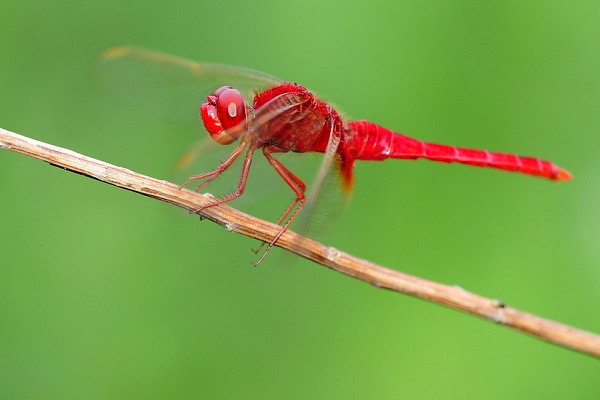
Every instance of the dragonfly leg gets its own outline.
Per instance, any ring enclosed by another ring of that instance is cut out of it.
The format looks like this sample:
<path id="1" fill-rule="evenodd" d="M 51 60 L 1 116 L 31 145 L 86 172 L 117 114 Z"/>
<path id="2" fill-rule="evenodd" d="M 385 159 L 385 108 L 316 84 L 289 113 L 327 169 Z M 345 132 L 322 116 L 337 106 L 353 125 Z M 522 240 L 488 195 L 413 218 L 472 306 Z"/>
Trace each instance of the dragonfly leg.
<path id="1" fill-rule="evenodd" d="M 251 164 L 252 164 L 253 154 L 256 149 L 256 146 L 250 146 L 247 151 L 244 159 L 239 183 L 237 189 L 232 193 L 192 211 L 189 213 L 197 213 L 207 208 L 234 200 L 239 197 L 244 193 Z M 212 181 L 219 174 L 229 167 L 234 160 L 240 155 L 235 153 L 241 148 L 243 151 L 243 146 L 240 145 L 232 155 L 228 157 L 228 159 L 220 165 L 218 169 L 210 172 L 206 174 L 198 175 L 198 179 L 202 179 L 203 176 L 209 176 L 208 182 Z M 202 188 L 205 184 L 203 183 L 198 189 Z M 232 159 L 230 163 L 230 159 Z"/>
<path id="2" fill-rule="evenodd" d="M 190 176 L 185 183 L 180 186 L 181 189 L 186 186 L 193 181 L 205 179 L 202 183 L 197 186 L 195 190 L 197 192 L 203 188 L 231 166 L 244 150 L 248 143 L 247 141 L 244 141 L 237 146 L 237 147 L 215 170 L 205 173 L 197 175 Z"/>
<path id="3" fill-rule="evenodd" d="M 294 192 L 296 197 L 278 221 L 277 224 L 282 225 L 281 229 L 269 244 L 259 259 L 253 266 L 258 266 L 271 248 L 283 234 L 296 217 L 303 207 L 306 199 L 304 192 L 306 191 L 306 184 L 298 177 L 288 169 L 278 160 L 272 156 L 272 153 L 278 152 L 278 150 L 271 147 L 263 147 L 263 153 L 270 164 Z M 264 243 L 254 252 L 257 253 L 261 250 L 265 243 Z"/>

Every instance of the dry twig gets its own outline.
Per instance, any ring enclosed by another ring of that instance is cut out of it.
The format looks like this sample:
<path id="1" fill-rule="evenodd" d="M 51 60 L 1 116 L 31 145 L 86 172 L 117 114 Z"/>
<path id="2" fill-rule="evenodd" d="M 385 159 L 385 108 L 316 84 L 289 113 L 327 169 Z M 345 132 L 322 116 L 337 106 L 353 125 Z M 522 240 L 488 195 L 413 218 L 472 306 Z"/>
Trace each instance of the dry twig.
<path id="1" fill-rule="evenodd" d="M 457 287 L 445 285 L 412 276 L 374 264 L 294 233 L 288 230 L 275 245 L 337 271 L 380 287 L 389 289 L 418 297 L 476 315 L 496 323 L 507 326 L 544 340 L 600 358 L 600 336 L 535 316 L 506 306 L 501 302 L 476 295 Z M 68 170 L 190 210 L 197 209 L 210 200 L 199 194 L 165 181 L 152 178 L 68 150 L 31 139 L 0 128 L 0 147 L 36 158 Z M 228 206 L 216 206 L 203 210 L 200 214 L 231 231 L 268 242 L 279 232 L 279 226 L 245 214 Z"/>

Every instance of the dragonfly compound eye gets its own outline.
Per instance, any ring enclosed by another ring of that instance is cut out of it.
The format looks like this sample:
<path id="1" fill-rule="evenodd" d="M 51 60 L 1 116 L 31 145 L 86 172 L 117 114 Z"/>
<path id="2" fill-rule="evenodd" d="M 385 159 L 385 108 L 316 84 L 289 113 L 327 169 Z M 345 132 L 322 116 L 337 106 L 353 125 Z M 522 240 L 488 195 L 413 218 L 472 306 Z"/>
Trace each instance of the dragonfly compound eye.
<path id="1" fill-rule="evenodd" d="M 229 144 L 234 142 L 245 132 L 246 112 L 246 102 L 239 90 L 235 90 L 228 86 L 224 86 L 217 90 L 210 96 L 208 96 L 208 102 L 203 104 L 200 110 L 204 126 L 214 141 L 220 144 Z"/>
<path id="2" fill-rule="evenodd" d="M 204 124 L 212 139 L 219 143 L 224 145 L 233 143 L 245 132 L 246 110 L 246 105 L 243 96 L 238 90 L 226 86 L 220 88 L 207 98 L 208 102 L 201 105 L 201 114 Z"/>

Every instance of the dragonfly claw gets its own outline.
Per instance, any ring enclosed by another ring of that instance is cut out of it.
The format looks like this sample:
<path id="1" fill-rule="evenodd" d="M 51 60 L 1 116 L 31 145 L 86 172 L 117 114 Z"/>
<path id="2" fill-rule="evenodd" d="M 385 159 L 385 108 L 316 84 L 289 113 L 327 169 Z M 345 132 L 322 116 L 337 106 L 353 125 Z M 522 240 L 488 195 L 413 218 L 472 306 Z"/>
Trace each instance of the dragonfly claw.
<path id="1" fill-rule="evenodd" d="M 251 262 L 251 263 L 254 267 L 258 267 L 259 265 L 263 260 L 268 252 L 270 248 L 269 246 L 265 251 L 260 257 L 257 262 Z"/>

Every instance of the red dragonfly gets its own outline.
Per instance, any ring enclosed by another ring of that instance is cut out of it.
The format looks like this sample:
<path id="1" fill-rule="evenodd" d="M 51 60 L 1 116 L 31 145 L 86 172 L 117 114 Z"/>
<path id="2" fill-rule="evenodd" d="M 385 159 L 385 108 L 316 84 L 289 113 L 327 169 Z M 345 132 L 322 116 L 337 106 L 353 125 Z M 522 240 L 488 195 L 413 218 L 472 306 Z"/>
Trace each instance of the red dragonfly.
<path id="1" fill-rule="evenodd" d="M 239 142 L 231 154 L 212 171 L 189 177 L 182 187 L 193 181 L 201 181 L 196 191 L 202 189 L 225 171 L 243 154 L 242 171 L 235 191 L 195 211 L 231 201 L 241 196 L 244 192 L 255 152 L 260 149 L 267 161 L 294 193 L 295 198 L 277 222 L 282 228 L 268 245 L 255 265 L 259 264 L 307 203 L 315 202 L 314 195 L 307 200 L 307 184 L 273 155 L 280 153 L 303 153 L 312 152 L 325 153 L 313 187 L 320 188 L 330 170 L 338 172 L 344 193 L 352 191 L 354 165 L 357 160 L 380 161 L 390 158 L 415 160 L 420 158 L 449 163 L 455 162 L 482 167 L 489 167 L 541 177 L 556 181 L 565 181 L 571 178 L 570 173 L 551 162 L 532 157 L 429 143 L 406 136 L 364 120 L 345 122 L 334 108 L 299 84 L 282 81 L 267 74 L 243 68 L 214 64 L 193 62 L 153 51 L 132 47 L 117 47 L 104 51 L 101 61 L 106 76 L 117 81 L 112 84 L 128 86 L 134 85 L 140 96 L 160 98 L 165 105 L 173 100 L 168 93 L 175 92 L 167 86 L 185 84 L 189 90 L 176 92 L 173 96 L 191 96 L 196 108 L 199 96 L 206 96 L 208 86 L 214 91 L 200 107 L 201 118 L 211 138 L 218 144 L 227 145 Z M 253 94 L 253 104 L 249 106 L 240 90 Z"/>

